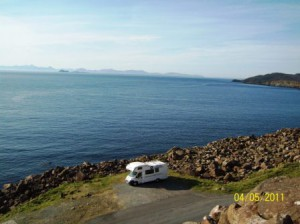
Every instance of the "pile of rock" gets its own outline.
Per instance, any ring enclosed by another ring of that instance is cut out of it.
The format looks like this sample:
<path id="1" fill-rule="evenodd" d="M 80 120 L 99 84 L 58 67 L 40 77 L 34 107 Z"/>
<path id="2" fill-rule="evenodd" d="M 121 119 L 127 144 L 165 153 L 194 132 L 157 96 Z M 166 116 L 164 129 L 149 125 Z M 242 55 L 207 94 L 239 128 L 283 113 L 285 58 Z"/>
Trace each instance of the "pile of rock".
<path id="1" fill-rule="evenodd" d="M 278 177 L 267 180 L 255 188 L 247 194 L 256 194 L 262 196 L 267 193 L 276 195 L 278 193 L 280 197 L 269 198 L 270 200 L 251 201 L 249 196 L 247 201 L 232 204 L 226 207 L 219 205 L 212 209 L 209 215 L 204 217 L 200 224 L 233 224 L 237 223 L 242 224 L 257 223 L 280 224 L 295 224 L 300 223 L 300 178 L 293 178 Z"/>
<path id="2" fill-rule="evenodd" d="M 294 129 L 283 129 L 271 134 L 267 134 L 260 137 L 250 136 L 245 136 L 234 138 L 228 138 L 212 142 L 203 147 L 196 147 L 183 149 L 176 147 L 173 148 L 167 152 L 167 158 L 170 168 L 179 172 L 182 173 L 209 179 L 226 182 L 231 181 L 237 181 L 246 177 L 251 173 L 263 169 L 267 169 L 275 167 L 282 163 L 299 162 L 300 160 L 300 128 L 296 128 Z"/>

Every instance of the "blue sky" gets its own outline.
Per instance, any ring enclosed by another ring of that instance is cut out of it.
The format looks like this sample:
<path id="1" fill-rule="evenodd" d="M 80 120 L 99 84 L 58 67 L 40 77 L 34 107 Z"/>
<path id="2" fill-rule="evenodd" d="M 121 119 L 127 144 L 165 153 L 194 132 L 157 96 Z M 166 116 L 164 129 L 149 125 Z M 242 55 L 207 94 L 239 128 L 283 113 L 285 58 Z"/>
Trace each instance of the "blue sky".
<path id="1" fill-rule="evenodd" d="M 110 68 L 122 70 L 135 69 L 153 72 L 176 72 L 201 75 L 208 77 L 226 77 L 241 78 L 253 75 L 275 72 L 295 73 L 300 71 L 300 1 L 250 1 L 172 0 L 142 0 L 138 1 L 118 0 L 103 1 L 99 0 L 63 0 L 57 1 L 39 0 L 0 0 L 0 51 L 1 65 L 18 65 L 33 64 L 39 66 L 52 66 L 58 68 L 74 68 L 103 69 Z"/>

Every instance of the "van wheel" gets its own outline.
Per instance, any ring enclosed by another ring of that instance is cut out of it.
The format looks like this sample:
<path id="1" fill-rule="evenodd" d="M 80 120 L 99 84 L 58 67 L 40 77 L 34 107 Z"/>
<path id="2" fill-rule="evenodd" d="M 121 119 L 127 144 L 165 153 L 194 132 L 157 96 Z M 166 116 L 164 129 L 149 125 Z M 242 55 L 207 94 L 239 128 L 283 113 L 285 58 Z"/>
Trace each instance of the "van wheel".
<path id="1" fill-rule="evenodd" d="M 137 184 L 137 182 L 135 181 L 130 181 L 130 183 L 129 184 L 133 186 L 136 186 Z"/>
<path id="2" fill-rule="evenodd" d="M 158 177 L 158 179 L 156 179 L 156 182 L 160 182 L 161 181 Z"/>

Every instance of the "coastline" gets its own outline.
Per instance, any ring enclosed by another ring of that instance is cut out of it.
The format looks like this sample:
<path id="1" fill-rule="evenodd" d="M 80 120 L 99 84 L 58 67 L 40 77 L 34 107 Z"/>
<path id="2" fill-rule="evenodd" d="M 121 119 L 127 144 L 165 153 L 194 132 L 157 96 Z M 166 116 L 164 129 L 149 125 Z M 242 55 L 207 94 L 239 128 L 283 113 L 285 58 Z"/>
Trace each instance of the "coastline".
<path id="1" fill-rule="evenodd" d="M 139 157 L 127 160 L 115 160 L 102 162 L 95 164 L 84 162 L 80 165 L 69 167 L 58 167 L 49 170 L 41 174 L 28 176 L 17 183 L 10 183 L 4 184 L 0 194 L 0 214 L 4 214 L 14 207 L 66 182 L 68 183 L 89 180 L 97 176 L 107 176 L 126 172 L 126 165 L 133 161 L 139 161 L 160 160 L 168 163 L 170 169 L 180 173 L 224 183 L 237 181 L 245 179 L 251 174 L 260 170 L 267 170 L 278 166 L 281 164 L 300 162 L 300 128 L 285 128 L 274 133 L 266 134 L 260 137 L 252 136 L 242 136 L 235 138 L 227 138 L 211 142 L 204 146 L 199 146 L 191 148 L 184 148 L 174 147 L 165 153 Z"/>
<path id="2" fill-rule="evenodd" d="M 271 74 L 261 75 L 255 76 L 247 78 L 243 80 L 233 79 L 232 82 L 240 82 L 246 84 L 251 84 L 269 86 L 277 87 L 292 88 L 299 89 L 300 87 L 300 73 L 293 74 L 277 73 L 269 73 Z"/>

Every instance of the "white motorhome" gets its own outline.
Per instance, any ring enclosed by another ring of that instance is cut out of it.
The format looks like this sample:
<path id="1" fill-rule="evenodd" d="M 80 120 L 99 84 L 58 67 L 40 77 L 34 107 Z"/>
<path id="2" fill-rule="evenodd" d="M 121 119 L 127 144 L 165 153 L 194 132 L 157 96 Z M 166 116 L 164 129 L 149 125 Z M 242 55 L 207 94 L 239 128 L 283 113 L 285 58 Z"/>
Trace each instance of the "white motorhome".
<path id="1" fill-rule="evenodd" d="M 146 163 L 140 162 L 133 162 L 127 165 L 126 168 L 127 170 L 131 171 L 127 177 L 125 179 L 128 184 L 135 185 L 152 181 L 159 181 L 167 178 L 168 176 L 168 168 L 166 163 L 159 161 L 152 161 L 148 162 L 144 162 Z"/>

